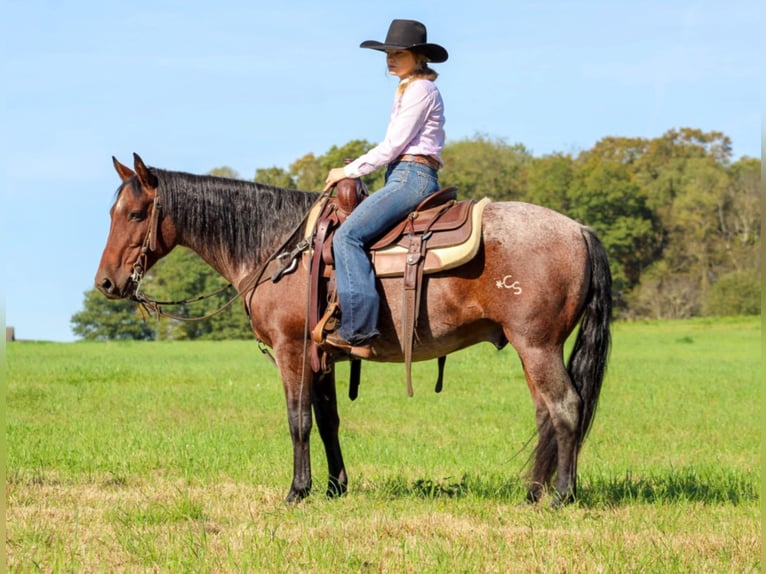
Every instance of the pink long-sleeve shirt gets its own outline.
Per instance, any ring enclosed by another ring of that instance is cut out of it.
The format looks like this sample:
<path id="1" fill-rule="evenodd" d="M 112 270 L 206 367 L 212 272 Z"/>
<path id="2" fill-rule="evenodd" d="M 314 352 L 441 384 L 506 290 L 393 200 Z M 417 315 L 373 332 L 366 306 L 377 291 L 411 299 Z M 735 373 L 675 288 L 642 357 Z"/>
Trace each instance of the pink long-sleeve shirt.
<path id="1" fill-rule="evenodd" d="M 379 168 L 392 162 L 399 156 L 403 154 L 425 155 L 435 157 L 441 164 L 441 154 L 445 139 L 444 125 L 445 121 L 443 102 L 439 91 L 434 82 L 427 79 L 412 79 L 403 94 L 395 96 L 393 107 L 385 137 L 382 142 L 355 160 L 344 167 L 346 177 L 353 178 L 369 174 Z"/>

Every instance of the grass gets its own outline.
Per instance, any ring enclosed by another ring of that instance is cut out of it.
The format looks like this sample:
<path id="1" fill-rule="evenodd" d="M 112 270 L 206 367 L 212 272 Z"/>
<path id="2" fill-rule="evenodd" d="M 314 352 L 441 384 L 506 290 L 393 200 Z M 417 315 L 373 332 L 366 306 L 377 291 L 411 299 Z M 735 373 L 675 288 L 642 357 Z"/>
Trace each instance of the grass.
<path id="1" fill-rule="evenodd" d="M 760 326 L 757 319 L 734 319 L 616 324 L 611 360 L 594 426 L 580 457 L 579 501 L 560 511 L 524 504 L 524 470 L 534 426 L 531 402 L 516 354 L 481 345 L 448 358 L 444 392 L 434 395 L 435 364 L 415 364 L 415 398 L 407 399 L 402 365 L 364 364 L 359 400 L 345 400 L 346 365 L 339 367 L 341 438 L 351 482 L 348 495 L 339 500 L 325 500 L 326 463 L 318 436 L 314 435 L 312 454 L 316 493 L 298 506 L 282 505 L 291 479 L 291 446 L 278 373 L 252 342 L 54 343 L 16 342 L 7 346 L 7 549 L 11 571 L 80 572 L 686 572 L 759 572 L 761 563 L 760 482 Z"/>

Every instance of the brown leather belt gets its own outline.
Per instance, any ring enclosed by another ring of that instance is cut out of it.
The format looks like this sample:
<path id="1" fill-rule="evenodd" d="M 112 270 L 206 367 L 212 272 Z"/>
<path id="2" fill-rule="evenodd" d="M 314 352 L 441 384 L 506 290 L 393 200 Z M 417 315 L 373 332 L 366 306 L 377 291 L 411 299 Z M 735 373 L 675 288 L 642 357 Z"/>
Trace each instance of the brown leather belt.
<path id="1" fill-rule="evenodd" d="M 437 159 L 432 156 L 422 155 L 408 154 L 404 154 L 397 157 L 394 161 L 394 163 L 402 161 L 413 161 L 427 166 L 432 168 L 436 170 L 440 169 L 441 165 Z"/>

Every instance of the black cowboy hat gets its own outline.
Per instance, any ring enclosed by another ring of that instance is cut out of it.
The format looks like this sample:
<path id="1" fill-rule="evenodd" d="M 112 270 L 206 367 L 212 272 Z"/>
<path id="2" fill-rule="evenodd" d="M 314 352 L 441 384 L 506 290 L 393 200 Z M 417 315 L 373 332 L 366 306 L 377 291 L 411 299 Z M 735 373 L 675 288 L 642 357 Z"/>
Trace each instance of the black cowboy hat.
<path id="1" fill-rule="evenodd" d="M 359 47 L 373 49 L 381 51 L 394 50 L 412 50 L 425 54 L 430 62 L 439 63 L 448 60 L 448 51 L 439 44 L 427 43 L 427 31 L 425 25 L 415 20 L 407 20 L 395 19 L 391 23 L 384 43 L 370 40 L 361 43 Z"/>

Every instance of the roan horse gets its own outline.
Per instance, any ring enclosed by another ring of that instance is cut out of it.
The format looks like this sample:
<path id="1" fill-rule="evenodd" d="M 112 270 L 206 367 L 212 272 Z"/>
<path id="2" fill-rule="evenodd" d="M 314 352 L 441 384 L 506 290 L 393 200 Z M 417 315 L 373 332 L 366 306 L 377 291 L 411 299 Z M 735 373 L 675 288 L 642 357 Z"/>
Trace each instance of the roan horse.
<path id="1" fill-rule="evenodd" d="M 517 202 L 490 203 L 483 212 L 482 245 L 475 259 L 450 271 L 426 276 L 413 358 L 419 360 L 433 359 L 486 340 L 500 349 L 509 342 L 518 352 L 535 407 L 538 435 L 527 498 L 536 503 L 555 480 L 554 504 L 570 502 L 576 494 L 577 457 L 596 410 L 610 346 L 611 277 L 604 247 L 591 229 L 549 209 Z M 338 437 L 339 422 L 333 368 L 317 373 L 306 367 L 305 352 L 310 340 L 305 321 L 308 272 L 303 265 L 276 283 L 261 279 L 257 271 L 281 248 L 293 246 L 303 235 L 304 216 L 318 198 L 317 194 L 219 178 L 148 168 L 135 153 L 133 170 L 112 158 L 121 181 L 111 213 L 111 228 L 95 279 L 97 288 L 109 298 L 135 297 L 142 274 L 178 244 L 192 249 L 240 291 L 256 337 L 271 348 L 283 382 L 293 447 L 293 479 L 286 501 L 299 501 L 312 489 L 309 446 L 313 412 L 326 453 L 329 468 L 328 497 L 345 493 L 348 481 Z M 401 362 L 401 278 L 384 278 L 378 283 L 381 295 L 380 336 L 374 343 L 375 361 Z M 580 329 L 566 366 L 563 357 L 564 342 L 579 323 Z"/>

